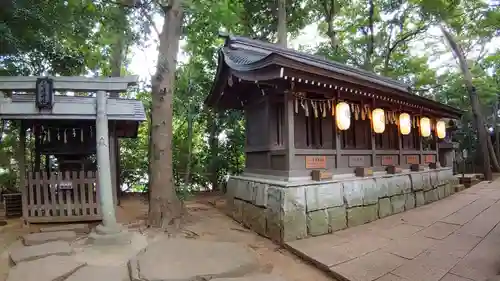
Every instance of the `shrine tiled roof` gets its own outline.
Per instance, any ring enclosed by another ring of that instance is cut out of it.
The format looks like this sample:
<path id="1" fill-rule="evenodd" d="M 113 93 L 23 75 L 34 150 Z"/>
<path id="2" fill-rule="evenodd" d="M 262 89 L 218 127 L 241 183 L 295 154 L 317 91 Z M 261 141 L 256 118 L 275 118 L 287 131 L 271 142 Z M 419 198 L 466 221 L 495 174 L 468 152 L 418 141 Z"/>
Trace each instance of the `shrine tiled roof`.
<path id="1" fill-rule="evenodd" d="M 225 44 L 220 48 L 217 74 L 211 91 L 205 102 L 213 106 L 217 105 L 227 108 L 241 108 L 245 99 L 244 93 L 235 93 L 231 95 L 223 95 L 226 90 L 231 91 L 227 86 L 232 77 L 237 77 L 241 81 L 260 83 L 275 83 L 281 80 L 295 81 L 315 87 L 348 89 L 352 93 L 362 94 L 366 96 L 391 101 L 396 106 L 403 106 L 412 107 L 414 112 L 425 111 L 452 118 L 458 118 L 463 112 L 458 109 L 412 93 L 411 87 L 403 82 L 350 66 L 315 55 L 308 54 L 274 44 L 239 36 L 225 35 Z"/>
<path id="2" fill-rule="evenodd" d="M 96 98 L 87 96 L 74 96 L 56 95 L 54 107 L 51 113 L 40 112 L 35 105 L 35 94 L 15 94 L 10 98 L 0 98 L 0 109 L 1 107 L 0 117 L 3 119 L 10 119 L 14 120 L 19 119 L 71 119 L 80 120 L 78 119 L 93 120 L 96 118 Z M 147 120 L 143 104 L 140 100 L 132 99 L 108 98 L 108 119 L 118 121 L 135 121 L 139 122 Z"/>
<path id="3" fill-rule="evenodd" d="M 233 36 L 228 36 L 225 46 L 221 50 L 224 55 L 225 62 L 233 68 L 244 70 L 252 70 L 259 67 L 259 63 L 271 55 L 278 55 L 315 67 L 345 75 L 358 78 L 387 87 L 406 92 L 410 92 L 410 86 L 402 82 L 367 71 L 353 67 L 324 58 L 320 56 L 305 53 L 282 47 L 278 45 L 248 38 Z"/>

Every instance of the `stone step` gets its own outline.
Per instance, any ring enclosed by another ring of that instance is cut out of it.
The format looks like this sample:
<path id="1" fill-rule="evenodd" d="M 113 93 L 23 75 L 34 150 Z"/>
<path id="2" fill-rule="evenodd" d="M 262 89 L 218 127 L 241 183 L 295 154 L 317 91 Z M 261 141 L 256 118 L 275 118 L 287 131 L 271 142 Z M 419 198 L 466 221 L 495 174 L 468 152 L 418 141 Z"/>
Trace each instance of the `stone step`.
<path id="1" fill-rule="evenodd" d="M 73 252 L 68 242 L 64 241 L 55 241 L 51 242 L 32 246 L 21 247 L 13 249 L 10 253 L 10 257 L 14 264 L 17 264 L 24 261 L 30 261 L 54 255 L 65 256 L 70 256 Z"/>
<path id="2" fill-rule="evenodd" d="M 76 260 L 71 256 L 48 256 L 48 257 L 26 262 L 22 262 L 11 268 L 6 281 L 59 281 L 64 280 L 86 264 Z"/>
<path id="3" fill-rule="evenodd" d="M 206 278 L 239 277 L 255 272 L 260 268 L 254 252 L 244 245 L 235 243 L 173 238 L 164 238 L 151 244 L 134 258 L 130 260 L 128 265 L 131 279 L 133 281 L 151 281 L 155 280 L 170 281 L 188 281 Z"/>
<path id="4" fill-rule="evenodd" d="M 46 227 L 40 228 L 40 232 L 50 232 L 69 231 L 73 231 L 77 233 L 78 234 L 86 234 L 90 232 L 90 228 L 88 224 L 64 224 L 66 225 L 61 225 Z"/>
<path id="5" fill-rule="evenodd" d="M 27 234 L 23 236 L 22 235 L 22 240 L 24 244 L 24 245 L 28 246 L 37 245 L 49 242 L 57 241 L 59 240 L 66 241 L 70 242 L 75 240 L 77 237 L 76 232 L 72 231 L 59 231 L 57 232 L 44 232 Z"/>
<path id="6" fill-rule="evenodd" d="M 125 265 L 121 266 L 92 266 L 88 265 L 79 269 L 75 273 L 68 277 L 65 281 L 128 281 L 130 280 L 127 268 Z"/>
<path id="7" fill-rule="evenodd" d="M 458 192 L 459 192 L 466 189 L 465 186 L 466 185 L 461 184 L 457 184 L 459 185 L 455 185 L 452 187 L 455 193 Z"/>

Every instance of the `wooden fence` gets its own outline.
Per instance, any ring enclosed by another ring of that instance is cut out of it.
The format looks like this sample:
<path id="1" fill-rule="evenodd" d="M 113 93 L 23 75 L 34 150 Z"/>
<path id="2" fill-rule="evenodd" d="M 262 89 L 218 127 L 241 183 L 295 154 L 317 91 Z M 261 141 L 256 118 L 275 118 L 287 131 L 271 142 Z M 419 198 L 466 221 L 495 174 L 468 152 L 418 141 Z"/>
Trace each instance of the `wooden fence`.
<path id="1" fill-rule="evenodd" d="M 45 172 L 29 172 L 27 176 L 25 189 L 22 191 L 23 201 L 23 213 L 24 219 L 28 222 L 58 222 L 91 221 L 100 220 L 102 219 L 99 203 L 97 196 L 97 179 L 95 171 L 75 171 L 71 172 L 53 172 L 48 174 Z"/>

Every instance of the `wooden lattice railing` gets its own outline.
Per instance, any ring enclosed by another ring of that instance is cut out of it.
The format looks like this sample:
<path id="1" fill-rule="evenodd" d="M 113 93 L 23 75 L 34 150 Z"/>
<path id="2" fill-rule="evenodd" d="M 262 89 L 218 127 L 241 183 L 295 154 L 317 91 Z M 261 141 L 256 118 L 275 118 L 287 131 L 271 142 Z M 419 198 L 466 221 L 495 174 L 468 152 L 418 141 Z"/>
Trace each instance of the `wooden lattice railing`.
<path id="1" fill-rule="evenodd" d="M 26 186 L 22 192 L 23 196 L 23 216 L 27 222 L 60 222 L 101 220 L 101 214 L 97 192 L 97 179 L 95 171 L 74 171 L 72 172 L 53 172 L 48 174 L 45 172 L 31 172 L 27 173 Z"/>

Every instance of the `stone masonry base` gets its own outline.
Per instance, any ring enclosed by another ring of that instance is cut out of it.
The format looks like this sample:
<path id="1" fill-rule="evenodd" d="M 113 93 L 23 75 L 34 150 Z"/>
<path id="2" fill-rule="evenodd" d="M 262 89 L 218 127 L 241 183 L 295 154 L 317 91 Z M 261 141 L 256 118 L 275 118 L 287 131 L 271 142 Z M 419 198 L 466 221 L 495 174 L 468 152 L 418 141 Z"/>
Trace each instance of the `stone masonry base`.
<path id="1" fill-rule="evenodd" d="M 301 183 L 273 181 L 251 177 L 232 176 L 229 180 L 227 186 L 227 206 L 232 217 L 237 221 L 261 235 L 280 243 L 291 241 L 311 236 L 316 236 L 334 232 L 346 228 L 363 224 L 445 198 L 458 190 L 458 180 L 448 167 L 418 172 L 406 172 L 401 174 L 387 175 L 359 178 L 355 177 L 339 180 L 317 182 L 311 181 Z"/>

